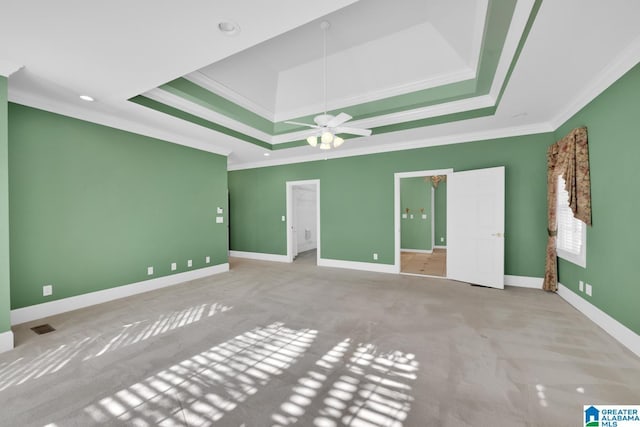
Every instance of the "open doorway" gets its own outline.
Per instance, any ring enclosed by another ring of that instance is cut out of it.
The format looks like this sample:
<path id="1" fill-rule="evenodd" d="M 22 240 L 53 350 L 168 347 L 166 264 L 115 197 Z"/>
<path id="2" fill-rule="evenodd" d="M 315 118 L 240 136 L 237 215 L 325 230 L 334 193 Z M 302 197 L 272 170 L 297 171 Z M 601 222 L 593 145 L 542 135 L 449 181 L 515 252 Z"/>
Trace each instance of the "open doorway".
<path id="1" fill-rule="evenodd" d="M 291 181 L 286 183 L 287 211 L 287 254 L 289 262 L 312 263 L 316 265 L 320 256 L 320 180 L 308 180 L 306 181 Z"/>
<path id="2" fill-rule="evenodd" d="M 396 215 L 399 241 L 396 246 L 399 250 L 399 258 L 397 262 L 399 273 L 439 277 L 447 277 L 446 266 L 446 177 L 450 170 L 435 170 L 396 174 L 396 181 L 396 208 L 400 210 Z"/>

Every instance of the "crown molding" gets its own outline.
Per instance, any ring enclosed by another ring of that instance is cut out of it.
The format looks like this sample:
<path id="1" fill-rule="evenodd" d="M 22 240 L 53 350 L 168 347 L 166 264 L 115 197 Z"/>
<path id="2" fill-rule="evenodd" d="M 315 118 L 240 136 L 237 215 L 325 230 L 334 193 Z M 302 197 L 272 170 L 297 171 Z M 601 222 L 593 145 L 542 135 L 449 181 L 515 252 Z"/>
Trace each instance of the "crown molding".
<path id="1" fill-rule="evenodd" d="M 441 104 L 379 116 L 361 120 L 349 121 L 347 125 L 351 127 L 372 128 L 428 118 L 483 108 L 492 106 L 496 103 L 489 95 Z M 272 139 L 274 145 L 302 139 L 302 135 L 308 136 L 308 130 L 275 136 Z"/>
<path id="2" fill-rule="evenodd" d="M 504 44 L 499 62 L 495 72 L 490 91 L 490 95 L 495 99 L 497 99 L 508 75 L 511 65 L 515 58 L 516 53 L 535 3 L 535 0 L 518 0 L 514 12 Z"/>
<path id="3" fill-rule="evenodd" d="M 148 98 L 178 109 L 223 126 L 244 134 L 261 140 L 265 142 L 271 142 L 272 136 L 253 127 L 245 124 L 205 107 L 162 89 L 156 88 L 143 95 Z"/>
<path id="4" fill-rule="evenodd" d="M 609 87 L 640 62 L 640 35 L 612 61 L 609 64 L 590 84 L 559 113 L 550 121 L 554 129 L 558 129 L 568 120 Z"/>
<path id="5" fill-rule="evenodd" d="M 18 63 L 13 62 L 8 60 L 0 59 L 0 76 L 9 77 L 16 72 L 23 68 L 24 66 Z"/>
<path id="6" fill-rule="evenodd" d="M 477 70 L 479 66 L 481 56 L 483 35 L 487 19 L 489 7 L 489 0 L 477 0 L 478 5 L 475 20 L 475 27 L 474 35 L 472 38 L 472 46 L 469 63 L 471 67 Z"/>
<path id="7" fill-rule="evenodd" d="M 471 142 L 518 136 L 553 132 L 554 130 L 548 122 L 529 125 L 497 129 L 478 132 L 461 133 L 432 138 L 426 137 L 410 137 L 410 133 L 413 129 L 392 133 L 395 140 L 402 140 L 405 136 L 410 141 L 402 143 L 391 142 L 374 146 L 370 145 L 360 148 L 348 150 L 328 150 L 324 152 L 319 152 L 315 148 L 313 154 L 296 156 L 279 159 L 272 158 L 268 160 L 255 162 L 237 163 L 228 163 L 228 171 L 242 170 L 291 164 L 350 157 L 420 148 Z M 391 134 L 382 134 L 386 136 Z"/>
<path id="8" fill-rule="evenodd" d="M 196 71 L 185 76 L 184 77 L 185 79 L 214 93 L 272 122 L 276 121 L 274 111 L 264 107 L 253 101 L 245 96 L 240 94 L 229 87 L 208 76 L 200 71 Z"/>
<path id="9" fill-rule="evenodd" d="M 160 130 L 155 127 L 124 119 L 118 116 L 84 108 L 67 103 L 37 96 L 29 93 L 13 89 L 9 87 L 9 101 L 15 103 L 69 117 L 110 127 L 141 135 L 150 137 L 204 151 L 225 156 L 231 155 L 231 150 L 221 148 L 212 146 L 202 140 L 188 137 L 177 133 Z"/>
<path id="10" fill-rule="evenodd" d="M 161 89 L 155 89 L 146 93 L 146 97 L 197 116 L 274 145 L 301 140 L 309 136 L 309 130 L 304 130 L 273 136 L 259 130 L 174 94 Z M 349 122 L 349 126 L 368 128 L 372 128 L 445 115 L 493 106 L 496 101 L 488 95 L 482 96 L 425 107 Z"/>
<path id="11" fill-rule="evenodd" d="M 372 91 L 357 95 L 330 100 L 327 100 L 327 110 L 337 110 L 346 108 L 350 106 L 362 104 L 396 96 L 468 80 L 475 78 L 476 70 L 467 67 L 451 73 L 447 73 L 421 80 L 406 83 L 387 88 Z M 325 109 L 324 102 L 318 102 L 298 109 L 275 113 L 275 121 L 279 122 L 317 114 Z"/>
<path id="12" fill-rule="evenodd" d="M 201 72 L 197 71 L 184 77 L 186 79 L 264 118 L 273 122 L 279 122 L 316 114 L 324 109 L 324 103 L 311 104 L 302 108 L 283 112 L 275 112 L 259 105 L 253 101 Z M 342 109 L 352 105 L 356 105 L 395 96 L 458 82 L 473 79 L 477 72 L 469 67 L 452 73 L 443 74 L 418 81 L 410 82 L 392 87 L 370 92 L 365 94 L 331 100 L 327 101 L 327 110 Z M 148 96 L 153 90 L 144 95 Z"/>

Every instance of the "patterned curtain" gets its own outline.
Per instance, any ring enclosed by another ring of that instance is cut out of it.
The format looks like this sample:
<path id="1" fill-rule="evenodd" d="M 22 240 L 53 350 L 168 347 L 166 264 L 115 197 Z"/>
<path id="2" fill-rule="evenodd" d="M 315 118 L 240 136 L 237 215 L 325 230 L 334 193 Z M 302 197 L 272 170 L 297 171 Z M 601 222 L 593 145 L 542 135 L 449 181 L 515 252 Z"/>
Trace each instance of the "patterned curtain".
<path id="1" fill-rule="evenodd" d="M 550 146 L 547 152 L 547 161 L 548 167 L 547 180 L 548 190 L 547 194 L 548 212 L 548 239 L 546 251 L 546 263 L 543 289 L 547 291 L 557 291 L 557 256 L 556 247 L 557 225 L 557 214 L 556 210 L 558 177 L 562 175 L 566 183 L 565 188 L 569 195 L 569 204 L 575 218 L 582 221 L 587 225 L 591 225 L 591 209 L 590 178 L 588 148 L 587 129 L 583 127 L 574 129 L 561 140 Z"/>

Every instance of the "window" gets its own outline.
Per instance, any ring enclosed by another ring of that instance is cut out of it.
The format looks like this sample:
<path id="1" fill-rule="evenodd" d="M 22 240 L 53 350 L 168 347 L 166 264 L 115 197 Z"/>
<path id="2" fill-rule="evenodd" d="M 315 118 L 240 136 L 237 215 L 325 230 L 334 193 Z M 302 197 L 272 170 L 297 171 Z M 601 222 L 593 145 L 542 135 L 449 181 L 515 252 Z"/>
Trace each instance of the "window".
<path id="1" fill-rule="evenodd" d="M 557 241 L 556 243 L 558 256 L 566 260 L 582 267 L 586 267 L 586 225 L 581 221 L 574 218 L 573 213 L 569 205 L 569 195 L 565 188 L 565 179 L 561 176 L 558 177 L 557 200 Z"/>

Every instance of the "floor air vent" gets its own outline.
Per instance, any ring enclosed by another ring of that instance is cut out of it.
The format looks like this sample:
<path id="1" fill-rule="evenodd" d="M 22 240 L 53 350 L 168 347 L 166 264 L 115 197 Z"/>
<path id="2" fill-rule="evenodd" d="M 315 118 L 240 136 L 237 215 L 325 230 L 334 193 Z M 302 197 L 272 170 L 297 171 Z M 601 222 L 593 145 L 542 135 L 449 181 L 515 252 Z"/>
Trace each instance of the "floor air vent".
<path id="1" fill-rule="evenodd" d="M 48 333 L 56 330 L 49 324 L 44 324 L 31 328 L 35 333 L 39 335 Z"/>

